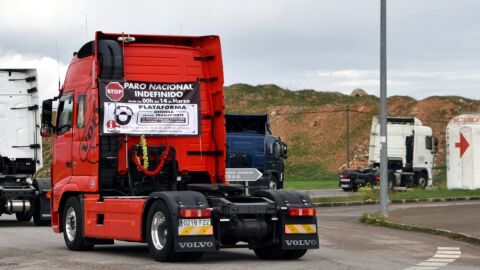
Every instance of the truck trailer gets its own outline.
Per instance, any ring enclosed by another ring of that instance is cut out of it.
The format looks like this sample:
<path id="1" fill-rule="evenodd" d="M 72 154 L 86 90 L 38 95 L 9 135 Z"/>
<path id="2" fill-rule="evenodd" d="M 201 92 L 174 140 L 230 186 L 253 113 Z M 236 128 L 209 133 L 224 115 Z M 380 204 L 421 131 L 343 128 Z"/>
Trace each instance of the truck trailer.
<path id="1" fill-rule="evenodd" d="M 282 189 L 284 181 L 284 169 L 285 171 L 284 161 L 287 157 L 287 145 L 282 141 L 280 137 L 273 135 L 270 128 L 268 115 L 234 114 L 226 114 L 226 120 L 227 142 L 227 168 L 256 168 L 263 174 L 261 178 L 256 181 L 249 183 L 248 188 L 252 191 L 263 189 Z"/>
<path id="2" fill-rule="evenodd" d="M 42 136 L 53 136 L 54 145 L 52 167 L 52 225 L 54 232 L 62 233 L 67 247 L 73 251 L 86 250 L 100 244 L 112 244 L 117 240 L 147 243 L 151 256 L 158 261 L 186 261 L 199 259 L 203 253 L 224 248 L 245 247 L 253 250 L 258 257 L 265 259 L 298 259 L 310 249 L 319 248 L 316 209 L 305 192 L 271 190 L 259 191 L 247 197 L 241 185 L 228 184 L 225 179 L 226 143 L 222 56 L 219 36 L 188 36 L 130 35 L 97 32 L 94 40 L 83 45 L 73 57 L 59 96 L 43 101 Z M 59 101 L 56 125 L 51 124 L 53 101 Z"/>
<path id="3" fill-rule="evenodd" d="M 18 222 L 29 222 L 33 217 L 35 225 L 48 225 L 50 221 L 50 208 L 48 196 L 50 189 L 50 179 L 44 178 L 34 178 L 34 174 L 43 166 L 40 131 L 39 101 L 38 92 L 37 73 L 35 69 L 0 69 L 0 214 L 15 214 Z"/>
<path id="4" fill-rule="evenodd" d="M 423 125 L 419 119 L 411 117 L 387 117 L 387 135 L 388 179 L 389 189 L 393 189 L 396 187 L 416 187 L 424 188 L 432 185 L 432 178 L 433 156 L 436 152 L 436 141 L 432 134 L 432 128 Z M 340 174 L 339 186 L 345 191 L 356 191 L 359 186 L 376 185 L 381 181 L 380 176 L 380 151 L 381 147 L 380 126 L 379 119 L 376 115 L 372 120 L 370 135 L 368 168 L 358 169 L 347 168 L 342 170 Z"/>

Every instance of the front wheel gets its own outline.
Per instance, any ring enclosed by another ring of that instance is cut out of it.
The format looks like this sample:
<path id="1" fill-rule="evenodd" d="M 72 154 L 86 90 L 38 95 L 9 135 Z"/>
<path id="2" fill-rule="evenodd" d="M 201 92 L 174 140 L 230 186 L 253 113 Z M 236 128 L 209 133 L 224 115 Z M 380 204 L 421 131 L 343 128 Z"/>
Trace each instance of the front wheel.
<path id="1" fill-rule="evenodd" d="M 80 251 L 89 250 L 94 247 L 94 243 L 92 239 L 87 238 L 83 237 L 83 221 L 81 207 L 78 197 L 73 196 L 73 197 L 68 198 L 63 209 L 63 219 L 62 226 L 64 238 L 67 248 L 74 251 Z"/>
<path id="2" fill-rule="evenodd" d="M 426 175 L 424 174 L 426 173 L 420 173 L 417 177 L 417 184 L 420 188 L 424 189 L 426 188 L 428 184 L 428 180 Z"/>
<path id="3" fill-rule="evenodd" d="M 152 257 L 156 260 L 162 262 L 181 261 L 193 261 L 198 260 L 203 256 L 203 252 L 185 253 L 179 253 L 175 251 L 173 235 L 173 227 L 171 215 L 168 208 L 164 202 L 160 201 L 155 201 L 150 208 L 148 213 L 146 234 L 149 251 Z"/>

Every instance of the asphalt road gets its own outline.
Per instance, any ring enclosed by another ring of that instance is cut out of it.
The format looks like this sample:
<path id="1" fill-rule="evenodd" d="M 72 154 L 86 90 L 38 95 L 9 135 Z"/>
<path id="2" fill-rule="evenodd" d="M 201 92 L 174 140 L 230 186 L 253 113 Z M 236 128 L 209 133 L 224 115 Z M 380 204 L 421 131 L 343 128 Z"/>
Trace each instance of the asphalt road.
<path id="1" fill-rule="evenodd" d="M 480 269 L 480 247 L 437 236 L 365 225 L 358 222 L 358 218 L 363 212 L 374 211 L 377 206 L 366 206 L 319 208 L 318 212 L 320 243 L 321 249 L 311 251 L 299 261 L 264 261 L 257 259 L 253 252 L 245 249 L 225 250 L 206 255 L 201 261 L 192 263 L 157 263 L 150 258 L 146 245 L 118 241 L 112 246 L 101 246 L 87 252 L 72 252 L 67 250 L 64 244 L 62 235 L 53 233 L 49 227 L 35 227 L 31 224 L 19 225 L 10 217 L 1 216 L 0 221 L 0 268 L 5 269 L 160 269 L 207 269 L 211 270 L 222 269 L 273 269 L 277 270 L 310 269 L 406 269 L 431 258 L 440 246 L 458 248 L 461 252 L 461 256 L 441 269 Z M 476 203 L 466 202 L 452 203 L 395 205 L 390 208 L 394 209 L 424 207 L 430 205 L 471 205 Z M 434 268 L 409 268 L 413 269 L 436 269 Z M 440 212 L 443 207 L 436 207 Z"/>

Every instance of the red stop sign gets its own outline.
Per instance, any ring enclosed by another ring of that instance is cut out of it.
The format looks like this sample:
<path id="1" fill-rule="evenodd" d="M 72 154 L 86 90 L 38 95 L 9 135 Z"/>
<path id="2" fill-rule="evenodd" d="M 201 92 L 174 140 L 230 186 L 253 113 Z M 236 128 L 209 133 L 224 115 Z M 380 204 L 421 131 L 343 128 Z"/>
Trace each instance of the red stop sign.
<path id="1" fill-rule="evenodd" d="M 119 101 L 124 95 L 124 89 L 122 85 L 118 82 L 111 82 L 105 87 L 106 95 L 111 101 Z"/>

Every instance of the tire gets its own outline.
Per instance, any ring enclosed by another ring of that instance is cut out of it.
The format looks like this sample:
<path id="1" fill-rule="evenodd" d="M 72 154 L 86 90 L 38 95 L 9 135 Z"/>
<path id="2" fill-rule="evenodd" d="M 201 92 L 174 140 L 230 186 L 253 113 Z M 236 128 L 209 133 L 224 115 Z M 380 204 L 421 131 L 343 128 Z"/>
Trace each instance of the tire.
<path id="1" fill-rule="evenodd" d="M 15 213 L 16 218 L 18 222 L 30 222 L 31 218 L 32 220 L 32 216 L 31 212 L 22 213 L 24 212 L 20 213 Z"/>
<path id="2" fill-rule="evenodd" d="M 79 198 L 75 196 L 71 196 L 73 197 L 68 198 L 63 208 L 62 220 L 62 226 L 64 238 L 66 245 L 69 250 L 77 251 L 81 251 L 90 250 L 94 247 L 94 243 L 92 239 L 87 238 L 83 237 L 84 226 L 83 225 L 83 212 L 82 214 Z"/>
<path id="3" fill-rule="evenodd" d="M 350 188 L 341 188 L 344 190 L 342 191 L 349 192 L 353 190 Z"/>
<path id="4" fill-rule="evenodd" d="M 34 225 L 37 226 L 48 226 L 52 223 L 50 221 L 46 220 L 41 220 L 40 209 L 40 201 L 41 200 L 37 199 L 33 202 L 32 210 Z"/>
<path id="5" fill-rule="evenodd" d="M 416 183 L 421 189 L 425 189 L 426 188 L 428 184 L 428 180 L 426 175 L 425 173 L 422 173 L 418 174 Z"/>
<path id="6" fill-rule="evenodd" d="M 279 189 L 278 183 L 278 179 L 276 177 L 272 177 L 269 184 L 269 189 L 275 190 Z"/>
<path id="7" fill-rule="evenodd" d="M 283 258 L 283 259 L 288 260 L 294 260 L 298 259 L 302 257 L 306 254 L 308 250 L 304 249 L 302 250 L 288 250 L 284 251 Z"/>
<path id="8" fill-rule="evenodd" d="M 153 203 L 148 212 L 147 221 L 146 235 L 149 251 L 152 257 L 157 261 L 163 262 L 182 261 L 194 261 L 198 260 L 203 256 L 203 252 L 185 253 L 179 253 L 175 251 L 173 235 L 173 227 L 171 215 L 167 206 L 163 201 L 158 200 Z"/>
<path id="9" fill-rule="evenodd" d="M 394 175 L 390 173 L 389 175 L 388 173 L 388 190 L 393 191 L 395 186 L 394 184 L 395 180 L 395 176 Z"/>
<path id="10" fill-rule="evenodd" d="M 254 252 L 258 258 L 265 260 L 277 260 L 282 259 L 283 252 L 280 245 L 275 245 L 273 246 L 267 247 L 254 249 Z"/>
<path id="11" fill-rule="evenodd" d="M 300 258 L 305 255 L 307 251 L 306 249 L 298 250 L 282 250 L 280 245 L 275 245 L 273 246 L 272 246 L 261 248 L 254 249 L 255 254 L 261 259 L 268 260 L 295 260 Z"/>

